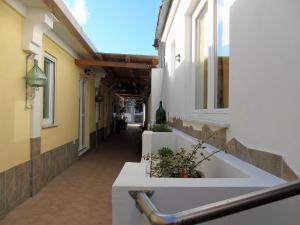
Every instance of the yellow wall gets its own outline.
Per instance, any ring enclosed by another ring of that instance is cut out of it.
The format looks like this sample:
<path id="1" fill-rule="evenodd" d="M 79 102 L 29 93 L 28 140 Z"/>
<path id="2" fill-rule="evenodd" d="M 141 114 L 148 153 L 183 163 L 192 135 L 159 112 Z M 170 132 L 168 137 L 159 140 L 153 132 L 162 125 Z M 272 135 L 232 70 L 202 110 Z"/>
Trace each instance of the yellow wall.
<path id="1" fill-rule="evenodd" d="M 24 79 L 25 73 L 25 65 L 26 53 L 23 52 L 22 47 L 23 17 L 1 0 L 0 3 L 0 13 L 1 17 L 0 22 L 0 80 L 0 156 L 0 172 L 8 169 L 24 162 L 30 160 L 30 110 L 25 110 L 25 83 Z M 41 129 L 41 151 L 45 152 L 74 140 L 78 139 L 79 111 L 79 78 L 82 70 L 74 64 L 74 58 L 44 35 L 43 42 L 43 54 L 45 51 L 57 59 L 56 70 L 55 122 L 58 126 L 54 128 Z M 88 92 L 89 94 L 87 98 L 89 113 L 88 131 L 95 131 L 94 92 L 93 80 L 89 78 Z"/>
<path id="2" fill-rule="evenodd" d="M 99 125 L 99 129 L 103 128 L 107 128 L 109 132 L 110 126 L 112 123 L 112 103 L 114 94 L 113 94 L 111 90 L 102 84 L 101 84 L 100 88 L 101 90 L 101 94 L 104 98 L 102 102 L 100 104 L 100 116 Z"/>
<path id="3" fill-rule="evenodd" d="M 103 108 L 103 114 L 104 112 L 103 119 L 103 125 L 106 129 L 107 127 L 107 132 L 110 133 L 110 130 L 112 122 L 112 109 L 113 95 L 112 91 L 108 88 L 104 86 L 104 92 L 103 97 L 104 95 Z"/>
<path id="4" fill-rule="evenodd" d="M 30 110 L 26 111 L 25 108 L 25 83 L 24 79 L 25 73 L 25 59 L 26 55 L 22 50 L 22 43 L 21 36 L 22 38 L 23 17 L 21 16 L 8 6 L 2 1 L 0 1 L 0 50 L 1 48 L 0 57 L 0 122 L 0 171 L 4 171 L 14 166 L 29 160 L 30 154 Z"/>
<path id="5" fill-rule="evenodd" d="M 79 111 L 79 82 L 81 71 L 81 69 L 74 64 L 74 58 L 52 41 L 48 37 L 44 36 L 43 41 L 43 52 L 46 52 L 56 58 L 56 71 L 55 94 L 55 113 L 54 117 L 55 123 L 58 126 L 53 128 L 42 129 L 41 138 L 42 152 L 45 152 L 72 141 L 78 139 Z"/>
<path id="6" fill-rule="evenodd" d="M 55 106 L 55 123 L 57 127 L 42 129 L 41 141 L 42 145 L 42 152 L 48 151 L 74 140 L 78 139 L 79 125 L 79 83 L 80 77 L 83 73 L 82 69 L 74 64 L 74 58 L 61 48 L 48 37 L 44 36 L 43 41 L 43 52 L 52 55 L 56 60 Z M 86 87 L 87 89 L 86 101 L 87 105 L 87 144 L 89 148 L 89 132 L 93 132 L 96 130 L 95 113 L 95 99 L 94 76 L 85 76 L 88 80 Z"/>
<path id="7" fill-rule="evenodd" d="M 95 105 L 95 86 L 94 81 L 95 83 L 95 78 L 96 77 L 93 76 L 89 77 L 88 87 L 89 91 L 89 102 L 88 100 L 89 108 L 89 132 L 91 133 L 95 131 L 96 129 L 96 122 Z"/>

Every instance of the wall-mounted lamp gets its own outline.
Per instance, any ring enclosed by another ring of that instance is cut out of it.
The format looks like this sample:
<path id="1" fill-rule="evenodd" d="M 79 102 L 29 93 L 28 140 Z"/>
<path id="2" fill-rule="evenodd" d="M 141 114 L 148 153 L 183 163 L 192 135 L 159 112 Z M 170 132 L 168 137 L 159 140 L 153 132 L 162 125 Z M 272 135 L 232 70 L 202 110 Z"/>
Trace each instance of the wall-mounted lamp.
<path id="1" fill-rule="evenodd" d="M 98 103 L 102 102 L 103 100 L 103 96 L 101 95 L 96 95 L 95 97 L 95 101 Z"/>
<path id="2" fill-rule="evenodd" d="M 104 98 L 103 97 L 101 94 L 100 88 L 96 88 L 96 91 L 95 102 L 98 103 L 102 102 Z"/>
<path id="3" fill-rule="evenodd" d="M 45 74 L 42 69 L 38 66 L 38 62 L 35 58 L 34 63 L 34 65 L 32 69 L 26 74 L 26 82 L 28 86 L 37 88 L 40 87 L 44 87 L 46 83 L 47 79 L 46 75 Z"/>
<path id="4" fill-rule="evenodd" d="M 34 61 L 34 65 L 30 71 L 28 73 L 27 71 L 28 59 L 34 55 L 28 55 L 26 58 L 26 74 L 25 79 L 26 83 L 25 84 L 26 92 L 26 96 L 25 109 L 31 109 L 31 106 L 28 106 L 28 98 L 32 100 L 35 96 L 35 90 L 38 90 L 39 87 L 44 87 L 46 83 L 47 79 L 46 75 L 45 74 L 42 69 L 38 66 L 38 62 L 35 58 Z M 34 89 L 30 95 L 28 92 L 28 86 L 33 88 Z"/>
<path id="5" fill-rule="evenodd" d="M 175 58 L 179 63 L 181 61 L 180 54 L 179 54 L 175 56 Z"/>

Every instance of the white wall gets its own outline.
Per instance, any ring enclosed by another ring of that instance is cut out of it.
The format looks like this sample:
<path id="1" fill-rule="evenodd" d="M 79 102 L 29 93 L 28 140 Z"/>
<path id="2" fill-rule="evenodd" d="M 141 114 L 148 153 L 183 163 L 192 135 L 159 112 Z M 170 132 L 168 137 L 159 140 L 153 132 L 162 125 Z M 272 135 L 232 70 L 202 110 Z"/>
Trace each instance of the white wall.
<path id="1" fill-rule="evenodd" d="M 188 120 L 197 120 L 200 124 L 212 122 L 218 124 L 223 124 L 228 122 L 228 110 L 216 110 L 210 105 L 209 109 L 201 111 L 201 113 L 194 108 L 195 102 L 195 91 L 194 72 L 195 62 L 193 62 L 192 51 L 192 16 L 200 0 L 183 0 L 185 1 L 174 0 L 171 9 L 162 38 L 165 43 L 165 58 L 166 60 L 164 74 L 164 80 L 163 84 L 164 86 L 162 94 L 168 116 L 182 118 Z M 209 91 L 208 98 L 213 99 L 213 92 Z M 175 56 L 180 55 L 180 61 L 175 60 Z M 209 85 L 214 85 L 211 81 Z"/>
<path id="2" fill-rule="evenodd" d="M 229 125 L 227 140 L 235 137 L 249 148 L 275 153 L 283 156 L 291 167 L 300 175 L 300 165 L 298 161 L 300 157 L 299 145 L 297 141 L 299 135 L 300 121 L 300 105 L 299 101 L 300 81 L 299 71 L 300 59 L 300 28 L 299 24 L 300 18 L 300 0 L 288 0 L 284 1 L 278 0 L 255 0 L 251 1 L 245 0 L 236 0 L 231 10 L 230 39 L 230 65 L 229 110 L 207 110 L 207 112 L 196 112 L 193 108 L 194 101 L 193 64 L 191 55 L 191 28 L 190 17 L 198 1 L 187 0 L 183 1 L 175 0 L 172 6 L 162 41 L 166 43 L 166 61 L 163 78 L 162 98 L 168 117 L 180 117 L 187 121 L 191 119 L 195 123 L 213 123 L 217 126 L 223 124 Z M 180 54 L 181 62 L 174 61 L 174 56 Z"/>
<path id="3" fill-rule="evenodd" d="M 283 155 L 287 160 L 290 165 L 300 176 L 300 165 L 299 161 L 300 157 L 299 141 L 300 129 L 300 76 L 299 72 L 300 60 L 300 0 L 287 0 L 283 1 L 279 0 L 237 0 L 231 9 L 230 40 L 231 45 L 230 72 L 230 121 L 229 138 L 233 137 L 237 137 L 242 143 L 251 148 L 264 150 Z"/>
<path id="4" fill-rule="evenodd" d="M 150 225 L 144 214 L 137 209 L 134 201 L 127 191 L 138 190 L 153 190 L 154 194 L 151 199 L 163 213 L 174 213 L 222 200 L 254 191 L 266 187 L 275 185 L 281 182 L 266 178 L 219 178 L 215 179 L 207 178 L 194 179 L 166 178 L 150 178 L 146 176 L 146 164 L 140 163 L 126 163 L 113 185 L 112 192 L 112 213 L 113 225 Z M 214 225 L 282 225 L 284 224 L 295 225 L 299 224 L 295 198 L 271 204 L 208 222 L 201 224 Z"/>
<path id="5" fill-rule="evenodd" d="M 169 30 L 165 31 L 164 34 L 166 36 L 165 57 L 166 61 L 164 73 L 164 79 L 163 83 L 164 85 L 162 93 L 163 99 L 163 103 L 165 103 L 165 107 L 168 117 L 183 117 L 185 114 L 185 87 L 186 79 L 188 74 L 185 73 L 185 62 L 186 64 L 185 55 L 185 14 L 189 5 L 191 1 L 187 0 L 185 1 L 181 1 L 178 5 L 177 2 L 179 1 L 175 1 L 172 7 L 177 9 L 174 19 L 171 26 Z M 180 62 L 175 60 L 175 56 L 180 54 Z"/>
<path id="6" fill-rule="evenodd" d="M 156 110 L 158 109 L 160 101 L 162 100 L 162 95 L 163 69 L 159 68 L 154 68 L 156 69 L 152 69 L 151 74 L 151 94 L 149 99 L 150 99 L 151 108 L 150 111 L 150 123 L 153 124 L 156 122 Z"/>

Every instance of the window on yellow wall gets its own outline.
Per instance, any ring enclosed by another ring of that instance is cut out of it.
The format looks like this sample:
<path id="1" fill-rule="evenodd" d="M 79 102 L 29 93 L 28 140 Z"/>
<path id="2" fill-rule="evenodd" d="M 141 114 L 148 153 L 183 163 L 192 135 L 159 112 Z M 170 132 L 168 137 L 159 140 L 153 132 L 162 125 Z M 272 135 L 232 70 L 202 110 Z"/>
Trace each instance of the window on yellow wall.
<path id="1" fill-rule="evenodd" d="M 46 84 L 44 88 L 43 99 L 43 124 L 45 125 L 49 125 L 54 124 L 54 113 L 55 93 L 55 69 L 56 65 L 55 60 L 53 57 L 47 56 L 44 59 L 44 71 L 47 78 Z"/>

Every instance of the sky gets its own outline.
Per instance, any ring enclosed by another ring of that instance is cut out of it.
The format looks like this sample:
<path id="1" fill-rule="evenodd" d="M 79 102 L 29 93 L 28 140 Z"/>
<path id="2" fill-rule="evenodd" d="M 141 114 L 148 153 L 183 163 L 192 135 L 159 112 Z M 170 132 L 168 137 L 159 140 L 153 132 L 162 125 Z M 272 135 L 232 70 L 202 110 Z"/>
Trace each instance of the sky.
<path id="1" fill-rule="evenodd" d="M 161 0 L 64 0 L 67 5 L 89 38 L 96 47 L 99 52 L 135 54 L 150 55 L 157 55 L 157 52 L 153 46 L 156 26 L 159 10 Z"/>

